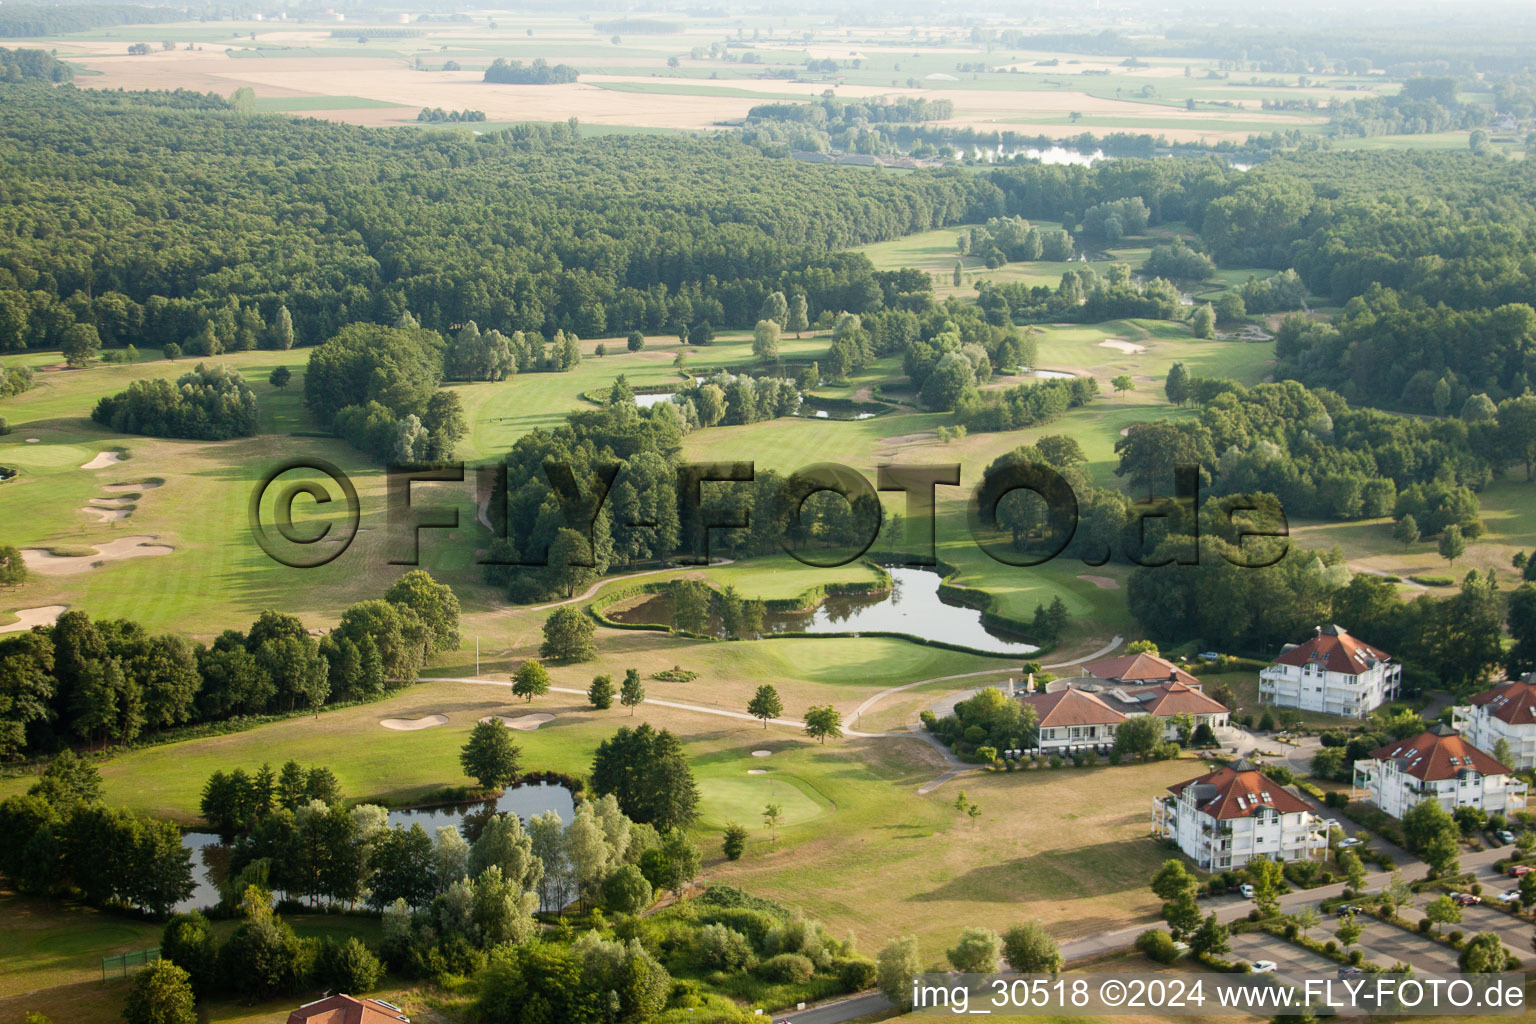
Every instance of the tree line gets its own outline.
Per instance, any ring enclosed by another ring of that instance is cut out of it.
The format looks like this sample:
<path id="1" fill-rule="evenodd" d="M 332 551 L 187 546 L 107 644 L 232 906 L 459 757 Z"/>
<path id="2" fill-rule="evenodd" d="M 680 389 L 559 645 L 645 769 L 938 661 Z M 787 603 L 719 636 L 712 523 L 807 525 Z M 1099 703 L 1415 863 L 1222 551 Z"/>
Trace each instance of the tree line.
<path id="1" fill-rule="evenodd" d="M 131 743 L 142 736 L 189 724 L 318 708 L 328 703 L 366 699 L 412 682 L 429 654 L 458 647 L 459 604 L 450 589 L 418 570 L 403 575 L 380 600 L 363 601 L 346 608 L 336 628 L 317 639 L 296 616 L 268 610 L 246 631 L 226 630 L 207 647 L 176 634 L 151 635 L 134 621 L 94 619 L 79 609 L 63 613 L 55 624 L 0 638 L 0 757 L 49 752 L 67 743 Z"/>

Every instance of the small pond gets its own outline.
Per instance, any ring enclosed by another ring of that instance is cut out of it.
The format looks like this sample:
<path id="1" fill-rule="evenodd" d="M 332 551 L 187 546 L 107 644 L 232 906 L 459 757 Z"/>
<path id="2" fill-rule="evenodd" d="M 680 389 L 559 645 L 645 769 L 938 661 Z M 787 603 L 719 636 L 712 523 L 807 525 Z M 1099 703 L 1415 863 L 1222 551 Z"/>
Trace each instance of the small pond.
<path id="1" fill-rule="evenodd" d="M 673 392 L 657 392 L 653 393 L 636 394 L 633 399 L 638 408 L 649 408 L 664 402 L 672 401 Z"/>
<path id="2" fill-rule="evenodd" d="M 574 817 L 574 798 L 569 790 L 557 784 L 537 783 L 508 788 L 497 800 L 421 808 L 388 811 L 388 825 L 408 828 L 418 823 L 432 836 L 440 826 L 450 825 L 458 827 L 472 841 L 486 819 L 495 814 L 517 813 L 524 821 L 553 809 L 566 824 Z M 177 913 L 217 905 L 219 898 L 218 882 L 225 876 L 229 851 L 216 833 L 188 832 L 182 836 L 182 845 L 193 852 L 192 869 L 196 888 L 192 896 L 176 905 Z"/>
<path id="3" fill-rule="evenodd" d="M 812 610 L 768 613 L 765 622 L 766 633 L 797 632 L 815 634 L 870 632 L 900 633 L 922 639 L 944 641 L 983 653 L 1003 655 L 1030 655 L 1040 648 L 982 623 L 982 612 L 965 606 L 946 603 L 940 595 L 941 576 L 933 570 L 911 567 L 889 567 L 894 589 L 884 592 L 828 596 Z M 671 615 L 671 600 L 662 592 L 626 607 L 609 609 L 605 614 L 616 621 L 638 624 L 669 624 Z M 721 625 L 716 621 L 711 627 L 718 632 Z"/>

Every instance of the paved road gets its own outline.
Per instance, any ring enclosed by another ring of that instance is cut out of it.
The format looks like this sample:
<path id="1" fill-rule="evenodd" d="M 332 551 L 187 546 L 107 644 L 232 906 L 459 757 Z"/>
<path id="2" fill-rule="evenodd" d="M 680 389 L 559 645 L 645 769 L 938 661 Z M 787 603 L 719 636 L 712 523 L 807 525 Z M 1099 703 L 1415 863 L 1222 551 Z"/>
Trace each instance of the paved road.
<path id="1" fill-rule="evenodd" d="M 881 993 L 867 993 L 791 1013 L 782 1013 L 772 1016 L 772 1021 L 788 1021 L 794 1024 L 836 1024 L 892 1009 L 894 1005 Z"/>

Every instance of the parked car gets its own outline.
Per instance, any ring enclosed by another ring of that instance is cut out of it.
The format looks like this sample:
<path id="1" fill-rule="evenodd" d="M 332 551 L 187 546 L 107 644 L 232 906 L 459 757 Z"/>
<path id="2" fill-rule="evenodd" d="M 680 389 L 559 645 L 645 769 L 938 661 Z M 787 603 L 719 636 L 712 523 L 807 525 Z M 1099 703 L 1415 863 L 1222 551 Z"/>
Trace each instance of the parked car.
<path id="1" fill-rule="evenodd" d="M 1346 916 L 1352 914 L 1364 913 L 1364 908 L 1357 905 L 1342 905 L 1335 909 L 1338 916 Z"/>
<path id="2" fill-rule="evenodd" d="M 1362 841 L 1353 837 L 1347 837 L 1337 842 L 1336 847 L 1340 849 L 1345 849 L 1360 845 Z"/>
<path id="3" fill-rule="evenodd" d="M 1480 904 L 1483 902 L 1481 897 L 1470 893 L 1452 892 L 1448 894 L 1451 900 L 1463 907 Z"/>
<path id="4" fill-rule="evenodd" d="M 1495 834 L 1499 841 L 1506 845 L 1512 845 L 1515 841 L 1515 836 L 1513 832 L 1507 829 L 1503 829 L 1496 832 Z"/>
<path id="5" fill-rule="evenodd" d="M 1497 897 L 1498 901 L 1505 903 L 1519 902 L 1520 894 L 1518 889 L 1512 889 L 1504 892 Z"/>
<path id="6" fill-rule="evenodd" d="M 1343 831 L 1343 828 L 1337 819 L 1325 819 L 1323 823 L 1326 829 L 1330 831 L 1336 829 Z"/>
<path id="7" fill-rule="evenodd" d="M 1345 965 L 1341 966 L 1337 969 L 1337 977 L 1342 978 L 1355 976 L 1362 974 L 1362 969 L 1358 967 Z"/>
<path id="8" fill-rule="evenodd" d="M 1253 899 L 1255 892 L 1253 885 L 1246 883 L 1242 883 L 1239 887 L 1239 892 L 1242 897 L 1246 899 Z"/>
<path id="9" fill-rule="evenodd" d="M 1219 660 L 1221 656 L 1219 652 L 1211 651 L 1207 651 L 1198 653 L 1197 657 L 1202 660 L 1209 661 L 1215 661 Z"/>
<path id="10" fill-rule="evenodd" d="M 1274 961 L 1268 960 L 1260 960 L 1252 962 L 1250 969 L 1252 973 L 1274 973 L 1277 969 L 1277 965 Z"/>
<path id="11" fill-rule="evenodd" d="M 1514 878 L 1518 878 L 1527 874 L 1536 869 L 1529 865 L 1517 864 L 1508 869 L 1508 876 Z"/>

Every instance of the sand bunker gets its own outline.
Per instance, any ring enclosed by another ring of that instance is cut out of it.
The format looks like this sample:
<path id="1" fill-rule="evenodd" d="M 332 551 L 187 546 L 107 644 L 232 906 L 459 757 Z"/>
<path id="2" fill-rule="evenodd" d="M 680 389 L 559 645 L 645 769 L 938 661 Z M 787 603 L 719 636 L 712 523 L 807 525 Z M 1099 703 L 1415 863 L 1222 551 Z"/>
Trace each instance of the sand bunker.
<path id="1" fill-rule="evenodd" d="M 1094 575 L 1081 574 L 1077 578 L 1090 582 L 1100 589 L 1107 590 L 1112 590 L 1119 589 L 1118 581 L 1109 577 Z"/>
<path id="2" fill-rule="evenodd" d="M 25 438 L 25 443 L 32 444 L 40 442 L 40 438 L 33 437 Z"/>
<path id="3" fill-rule="evenodd" d="M 0 634 L 25 631 L 37 625 L 52 625 L 68 607 L 64 605 L 51 605 L 32 608 L 16 610 L 17 621 L 6 625 L 0 625 Z"/>
<path id="4" fill-rule="evenodd" d="M 146 479 L 146 480 L 134 483 L 116 483 L 103 486 L 103 490 L 114 493 L 136 492 L 162 486 L 163 481 L 156 479 Z"/>
<path id="5" fill-rule="evenodd" d="M 1099 346 L 1114 349 L 1126 354 L 1140 354 L 1146 352 L 1146 346 L 1125 341 L 1121 339 L 1105 339 L 1099 343 Z"/>
<path id="6" fill-rule="evenodd" d="M 108 451 L 100 453 L 80 468 L 87 470 L 96 470 L 103 469 L 124 461 L 124 457 L 120 452 L 112 451 Z"/>
<path id="7" fill-rule="evenodd" d="M 553 720 L 556 716 L 546 713 L 534 713 L 515 717 L 499 716 L 494 715 L 482 717 L 479 721 L 484 722 L 493 720 L 498 720 L 510 728 L 525 731 L 531 731 L 537 729 L 542 725 Z"/>
<path id="8" fill-rule="evenodd" d="M 150 536 L 131 536 L 92 546 L 95 553 L 88 555 L 58 555 L 44 549 L 36 548 L 23 549 L 22 554 L 28 568 L 45 575 L 64 575 L 82 573 L 101 566 L 109 562 L 128 558 L 165 555 L 173 553 L 175 549 L 169 546 L 151 543 L 155 538 Z"/>
<path id="9" fill-rule="evenodd" d="M 137 497 L 137 494 L 113 498 L 91 498 L 87 500 L 94 506 L 104 508 L 132 508 Z"/>
<path id="10" fill-rule="evenodd" d="M 434 714 L 417 719 L 389 719 L 381 720 L 380 725 L 387 729 L 398 731 L 414 731 L 442 725 L 448 723 L 448 716 L 441 714 Z"/>
<path id="11" fill-rule="evenodd" d="M 99 522 L 113 522 L 125 520 L 131 513 L 131 508 L 105 508 L 94 506 L 82 507 L 82 511 L 96 516 Z"/>
<path id="12" fill-rule="evenodd" d="M 767 769 L 749 769 L 746 774 L 753 775 L 760 775 L 767 774 Z"/>
<path id="13" fill-rule="evenodd" d="M 766 757 L 771 756 L 773 752 L 769 750 L 755 750 L 751 752 L 751 756 L 758 757 Z"/>

